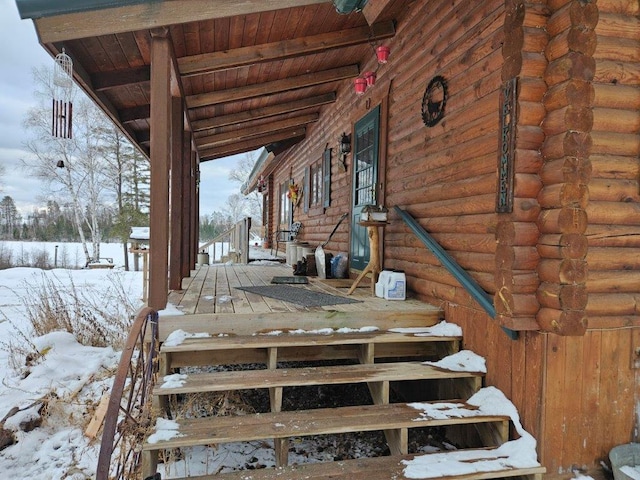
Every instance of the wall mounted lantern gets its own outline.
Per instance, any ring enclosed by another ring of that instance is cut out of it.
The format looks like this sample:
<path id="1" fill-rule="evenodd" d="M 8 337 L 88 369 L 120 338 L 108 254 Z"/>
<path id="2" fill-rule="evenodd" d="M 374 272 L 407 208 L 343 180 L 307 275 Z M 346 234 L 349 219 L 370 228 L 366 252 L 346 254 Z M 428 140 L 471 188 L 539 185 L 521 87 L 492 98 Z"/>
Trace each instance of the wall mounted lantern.
<path id="1" fill-rule="evenodd" d="M 340 154 L 338 166 L 341 172 L 346 172 L 346 159 L 347 155 L 351 152 L 351 138 L 344 131 L 339 140 L 338 147 L 339 154 Z"/>
<path id="2" fill-rule="evenodd" d="M 358 77 L 354 79 L 354 86 L 356 95 L 360 95 L 358 96 L 364 95 L 365 92 L 367 87 L 367 83 L 366 79 L 361 77 Z"/>
<path id="3" fill-rule="evenodd" d="M 342 155 L 346 155 L 350 153 L 351 151 L 351 141 L 350 136 L 343 132 L 340 139 L 339 144 L 339 153 Z"/>

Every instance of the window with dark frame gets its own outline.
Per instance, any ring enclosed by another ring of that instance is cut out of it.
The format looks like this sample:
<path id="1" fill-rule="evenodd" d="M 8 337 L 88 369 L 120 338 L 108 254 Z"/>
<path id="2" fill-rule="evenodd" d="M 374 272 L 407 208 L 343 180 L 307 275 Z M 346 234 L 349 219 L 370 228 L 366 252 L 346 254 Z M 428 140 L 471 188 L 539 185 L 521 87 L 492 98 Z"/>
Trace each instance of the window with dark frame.
<path id="1" fill-rule="evenodd" d="M 291 202 L 287 195 L 289 190 L 289 182 L 285 181 L 280 184 L 280 211 L 279 224 L 288 226 L 290 222 L 290 216 Z"/>

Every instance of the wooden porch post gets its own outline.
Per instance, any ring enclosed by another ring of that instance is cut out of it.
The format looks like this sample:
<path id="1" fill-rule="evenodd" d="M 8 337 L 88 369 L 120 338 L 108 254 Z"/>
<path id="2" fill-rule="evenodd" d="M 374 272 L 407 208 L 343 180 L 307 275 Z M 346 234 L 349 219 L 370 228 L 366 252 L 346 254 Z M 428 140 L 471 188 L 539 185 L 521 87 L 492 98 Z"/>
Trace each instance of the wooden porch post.
<path id="1" fill-rule="evenodd" d="M 149 287 L 148 305 L 158 311 L 166 307 L 168 292 L 168 246 L 169 208 L 169 160 L 171 153 L 170 119 L 171 115 L 171 63 L 168 30 L 152 32 L 151 51 L 151 78 L 150 95 L 151 101 L 150 150 L 151 154 L 150 171 L 150 244 Z"/>
<path id="2" fill-rule="evenodd" d="M 191 211 L 193 207 L 191 202 L 192 198 L 192 186 L 193 182 L 192 167 L 192 137 L 190 132 L 185 130 L 183 133 L 183 138 L 182 145 L 183 149 L 182 154 L 182 199 L 181 226 L 182 241 L 181 250 L 181 262 L 180 269 L 182 279 L 190 276 L 192 244 Z"/>
<path id="3" fill-rule="evenodd" d="M 186 201 L 183 195 L 183 170 L 182 166 L 183 160 L 183 147 L 184 113 L 182 97 L 172 97 L 171 130 L 172 147 L 171 152 L 171 188 L 170 233 L 169 286 L 170 290 L 180 290 L 182 286 L 182 272 L 181 265 L 183 241 L 182 232 L 184 228 L 182 215 L 183 205 Z"/>
<path id="4" fill-rule="evenodd" d="M 191 201 L 192 208 L 190 217 L 191 221 L 192 241 L 191 268 L 195 268 L 199 242 L 199 197 L 200 181 L 199 160 L 198 155 L 194 153 L 192 157 L 193 161 L 192 194 Z"/>

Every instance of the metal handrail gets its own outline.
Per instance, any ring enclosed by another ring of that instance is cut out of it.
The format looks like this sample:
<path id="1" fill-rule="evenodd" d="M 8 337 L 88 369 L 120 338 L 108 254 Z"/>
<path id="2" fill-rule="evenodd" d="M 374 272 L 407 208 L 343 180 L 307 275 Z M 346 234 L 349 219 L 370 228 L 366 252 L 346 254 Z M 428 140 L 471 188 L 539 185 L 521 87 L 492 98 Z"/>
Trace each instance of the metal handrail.
<path id="1" fill-rule="evenodd" d="M 496 319 L 496 312 L 493 299 L 455 260 L 409 213 L 395 205 L 395 210 L 411 230 L 436 257 L 451 274 L 460 282 L 463 287 L 471 296 L 489 315 L 492 319 Z M 502 326 L 502 330 L 513 340 L 518 339 L 518 332 Z"/>
<path id="2" fill-rule="evenodd" d="M 114 380 L 106 413 L 95 480 L 121 479 L 132 478 L 140 463 L 140 450 L 138 445 L 151 419 L 150 411 L 151 407 L 150 396 L 158 369 L 157 354 L 159 346 L 158 327 L 158 313 L 150 307 L 143 307 L 137 314 L 126 341 Z M 116 460 L 112 457 L 118 448 L 120 455 Z M 128 433 L 134 438 L 125 439 Z M 150 327 L 151 335 L 146 332 Z"/>

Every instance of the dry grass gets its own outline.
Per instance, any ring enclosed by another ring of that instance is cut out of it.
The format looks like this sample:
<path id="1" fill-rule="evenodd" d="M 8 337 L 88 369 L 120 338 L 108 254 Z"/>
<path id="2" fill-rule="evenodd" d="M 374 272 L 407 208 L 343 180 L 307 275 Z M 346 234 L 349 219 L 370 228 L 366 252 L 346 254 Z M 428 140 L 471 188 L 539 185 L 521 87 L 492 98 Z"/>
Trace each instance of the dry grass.
<path id="1" fill-rule="evenodd" d="M 67 283 L 63 283 L 57 276 L 42 274 L 41 284 L 27 287 L 28 295 L 22 295 L 21 300 L 26 310 L 28 319 L 36 336 L 41 336 L 54 331 L 65 331 L 74 335 L 78 342 L 84 345 L 99 347 L 113 346 L 116 350 L 122 347 L 131 325 L 131 320 L 135 312 L 136 306 L 132 305 L 118 276 L 112 275 L 107 278 L 112 282 L 106 295 L 93 293 L 90 289 L 82 289 L 75 285 L 70 275 Z"/>

